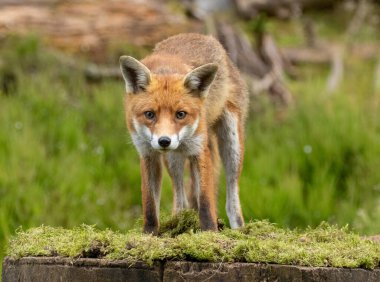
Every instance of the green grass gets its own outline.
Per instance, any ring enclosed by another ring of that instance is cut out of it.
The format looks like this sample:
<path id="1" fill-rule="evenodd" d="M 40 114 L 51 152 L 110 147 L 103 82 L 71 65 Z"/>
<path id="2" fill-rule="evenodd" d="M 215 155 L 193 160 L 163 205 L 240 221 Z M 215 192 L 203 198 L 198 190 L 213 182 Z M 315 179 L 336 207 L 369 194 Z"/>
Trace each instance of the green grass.
<path id="1" fill-rule="evenodd" d="M 254 218 L 267 218 L 284 226 L 294 226 L 314 225 L 323 220 L 344 224 L 349 223 L 362 232 L 380 232 L 380 190 L 379 159 L 380 123 L 378 94 L 371 93 L 369 87 L 371 82 L 354 78 L 359 73 L 347 73 L 347 82 L 351 79 L 360 85 L 343 85 L 339 92 L 329 96 L 323 93 L 324 81 L 317 76 L 307 80 L 301 89 L 295 89 L 298 93 L 297 104 L 287 112 L 267 111 L 248 124 L 246 159 L 241 184 L 242 201 L 245 213 Z M 371 73 L 371 66 L 358 68 L 358 72 Z"/>
<path id="2" fill-rule="evenodd" d="M 122 81 L 105 81 L 99 84 L 87 84 L 80 72 L 60 65 L 36 39 L 10 39 L 2 41 L 0 71 L 0 246 L 4 246 L 19 226 L 26 228 L 43 225 L 71 228 L 83 223 L 125 232 L 141 214 L 140 176 L 138 156 L 129 138 L 124 121 L 123 104 L 124 87 Z M 345 80 L 339 89 L 330 95 L 324 92 L 327 72 L 325 68 L 303 67 L 301 81 L 288 81 L 296 97 L 296 104 L 288 109 L 273 109 L 264 98 L 252 98 L 251 106 L 261 111 L 252 111 L 247 125 L 245 162 L 240 183 L 243 213 L 246 219 L 268 219 L 282 227 L 296 227 L 317 226 L 323 221 L 342 226 L 349 224 L 354 230 L 363 234 L 380 233 L 380 102 L 380 92 L 373 89 L 373 62 L 360 62 L 350 59 L 347 63 Z M 172 195 L 167 175 L 165 177 L 160 210 L 167 212 L 171 211 Z M 225 202 L 225 188 L 222 180 L 219 192 L 219 215 L 227 222 L 224 208 Z M 16 82 L 10 84 L 4 77 L 14 77 Z"/>
<path id="3" fill-rule="evenodd" d="M 102 231 L 92 226 L 84 225 L 72 229 L 56 228 L 45 226 L 30 229 L 26 231 L 19 230 L 16 236 L 11 240 L 7 255 L 13 258 L 17 258 L 29 256 L 58 256 L 76 258 L 83 257 L 88 258 L 125 259 L 132 262 L 144 261 L 150 264 L 155 261 L 176 260 L 206 261 L 213 262 L 257 262 L 300 265 L 307 266 L 360 267 L 372 269 L 380 265 L 380 244 L 360 238 L 358 235 L 348 232 L 346 228 L 339 228 L 323 223 L 315 229 L 309 228 L 303 231 L 297 230 L 282 229 L 266 221 L 256 221 L 248 223 L 245 227 L 240 230 L 225 229 L 218 233 L 214 232 L 199 232 L 199 222 L 196 211 L 185 211 L 175 218 L 163 223 L 183 231 L 173 235 L 170 229 L 162 232 L 160 237 L 142 234 L 140 229 L 132 230 L 126 233 L 114 232 L 108 229 Z"/>

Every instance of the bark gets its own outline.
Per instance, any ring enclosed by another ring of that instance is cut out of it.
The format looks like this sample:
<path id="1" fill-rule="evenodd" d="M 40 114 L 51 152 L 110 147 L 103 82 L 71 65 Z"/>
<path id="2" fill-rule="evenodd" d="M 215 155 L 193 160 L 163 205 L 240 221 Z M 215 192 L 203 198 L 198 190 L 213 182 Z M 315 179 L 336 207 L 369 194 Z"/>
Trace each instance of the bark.
<path id="1" fill-rule="evenodd" d="M 216 26 L 216 36 L 227 51 L 231 59 L 244 74 L 248 81 L 249 89 L 254 95 L 266 90 L 275 104 L 289 105 L 292 101 L 292 95 L 283 82 L 284 65 L 284 61 L 280 51 L 276 45 L 272 37 L 268 35 L 263 36 L 262 44 L 259 45 L 258 50 L 254 49 L 246 36 L 231 25 L 225 23 L 219 22 L 212 26 Z"/>
<path id="2" fill-rule="evenodd" d="M 260 13 L 264 13 L 270 16 L 273 16 L 281 18 L 290 18 L 296 14 L 301 10 L 306 10 L 326 8 L 330 8 L 343 0 L 235 0 L 235 4 L 240 15 L 246 18 L 252 18 L 256 17 Z"/>

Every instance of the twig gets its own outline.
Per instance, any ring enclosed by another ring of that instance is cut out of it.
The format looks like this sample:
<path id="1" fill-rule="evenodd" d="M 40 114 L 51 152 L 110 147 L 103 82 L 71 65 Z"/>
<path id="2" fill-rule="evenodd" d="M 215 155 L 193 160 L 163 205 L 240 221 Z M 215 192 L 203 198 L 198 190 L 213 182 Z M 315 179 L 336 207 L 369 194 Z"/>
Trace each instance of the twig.
<path id="1" fill-rule="evenodd" d="M 283 80 L 283 66 L 284 64 L 282 55 L 274 41 L 269 35 L 265 34 L 261 46 L 258 47 L 259 51 L 253 49 L 248 38 L 243 34 L 228 24 L 221 22 L 217 24 L 218 38 L 224 46 L 229 54 L 231 59 L 246 76 L 245 76 L 252 94 L 255 95 L 265 90 L 267 91 L 271 97 L 272 101 L 278 104 L 287 105 L 292 101 L 291 94 L 287 89 Z"/>
<path id="2" fill-rule="evenodd" d="M 262 54 L 271 66 L 274 73 L 282 82 L 284 78 L 284 65 L 283 58 L 279 49 L 275 43 L 273 38 L 269 35 L 268 34 L 264 34 L 262 40 L 262 44 L 261 48 L 262 50 Z"/>
<path id="3" fill-rule="evenodd" d="M 304 35 L 306 39 L 307 46 L 311 47 L 312 48 L 316 48 L 320 46 L 321 44 L 320 40 L 317 36 L 317 35 L 314 22 L 309 18 L 306 18 L 302 23 Z"/>
<path id="4" fill-rule="evenodd" d="M 90 64 L 85 67 L 84 72 L 85 75 L 87 79 L 92 81 L 95 82 L 101 81 L 103 79 L 121 79 L 122 77 L 119 67 L 104 67 L 93 64 Z"/>
<path id="5" fill-rule="evenodd" d="M 331 53 L 332 57 L 331 66 L 331 70 L 328 78 L 327 85 L 326 89 L 328 93 L 332 93 L 340 84 L 343 78 L 344 74 L 344 70 L 343 55 L 344 51 L 340 50 L 342 48 L 336 47 L 334 48 L 333 48 Z"/>
<path id="6" fill-rule="evenodd" d="M 352 49 L 352 44 L 353 40 L 359 31 L 364 21 L 368 11 L 367 0 L 360 0 L 357 5 L 356 11 L 346 30 L 345 35 L 345 41 L 343 47 L 339 48 L 333 48 L 331 53 L 332 57 L 332 61 L 330 74 L 327 81 L 326 90 L 329 93 L 331 93 L 337 89 L 343 79 L 344 75 L 344 65 L 343 61 L 346 53 Z"/>
<path id="7" fill-rule="evenodd" d="M 95 64 L 91 63 L 86 64 L 79 62 L 73 58 L 68 56 L 61 53 L 52 51 L 53 56 L 62 64 L 70 68 L 81 71 L 88 80 L 94 82 L 99 82 L 104 79 L 121 79 L 122 77 L 119 67 L 114 66 L 110 67 L 104 66 L 99 66 Z"/>
<path id="8" fill-rule="evenodd" d="M 281 48 L 281 52 L 283 55 L 290 63 L 295 64 L 311 63 L 312 64 L 326 64 L 331 62 L 332 47 L 325 43 L 323 48 L 321 47 L 316 48 L 302 47 L 293 47 Z M 376 43 L 357 43 L 353 44 L 350 52 L 350 55 L 357 57 L 363 60 L 370 59 L 376 59 L 378 56 L 378 50 L 380 50 L 380 45 Z"/>
<path id="9" fill-rule="evenodd" d="M 345 38 L 346 44 L 350 45 L 355 37 L 358 33 L 361 27 L 362 26 L 367 15 L 368 10 L 368 5 L 367 0 L 360 0 L 357 5 L 356 11 L 353 16 L 345 32 Z"/>
<path id="10" fill-rule="evenodd" d="M 248 78 L 246 75 L 246 79 L 248 83 L 248 87 L 250 91 L 253 95 L 257 95 L 265 91 L 267 91 L 274 82 L 275 78 L 276 78 L 273 72 L 270 72 L 263 77 L 264 78 L 258 79 L 250 77 Z"/>
<path id="11" fill-rule="evenodd" d="M 374 73 L 374 89 L 375 93 L 380 90 L 380 57 L 379 55 L 377 62 Z"/>

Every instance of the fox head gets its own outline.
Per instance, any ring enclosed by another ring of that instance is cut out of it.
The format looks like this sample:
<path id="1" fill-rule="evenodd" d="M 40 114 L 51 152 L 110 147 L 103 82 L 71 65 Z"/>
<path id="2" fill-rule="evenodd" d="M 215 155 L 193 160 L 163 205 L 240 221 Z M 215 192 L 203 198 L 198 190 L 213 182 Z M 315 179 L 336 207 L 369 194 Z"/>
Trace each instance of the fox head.
<path id="1" fill-rule="evenodd" d="M 126 112 L 127 124 L 132 136 L 132 138 L 140 153 L 143 154 L 148 150 L 165 151 L 175 150 L 185 147 L 187 143 L 199 135 L 199 127 L 201 117 L 204 113 L 202 106 L 217 72 L 217 65 L 212 63 L 203 65 L 187 72 L 182 72 L 170 71 L 170 67 L 166 66 L 161 66 L 166 70 L 162 72 L 151 72 L 147 66 L 130 56 L 121 56 L 120 61 L 121 71 L 125 81 L 126 91 Z"/>

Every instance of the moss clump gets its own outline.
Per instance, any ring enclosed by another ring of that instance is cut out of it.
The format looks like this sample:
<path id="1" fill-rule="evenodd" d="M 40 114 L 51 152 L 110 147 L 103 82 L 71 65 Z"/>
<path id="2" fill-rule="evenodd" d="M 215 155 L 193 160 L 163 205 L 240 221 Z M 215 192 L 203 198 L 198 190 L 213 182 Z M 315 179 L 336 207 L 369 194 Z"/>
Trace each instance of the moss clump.
<path id="1" fill-rule="evenodd" d="M 10 240 L 7 253 L 9 257 L 18 258 L 28 256 L 59 256 L 76 258 L 81 257 L 94 257 L 110 259 L 125 259 L 132 262 L 139 261 L 144 261 L 151 264 L 155 261 L 172 260 L 183 260 L 221 262 L 254 262 L 288 264 L 311 266 L 356 267 L 372 269 L 379 266 L 380 258 L 380 244 L 363 238 L 349 231 L 347 227 L 341 228 L 324 223 L 314 229 L 298 230 L 282 229 L 267 221 L 256 221 L 248 223 L 245 227 L 239 230 L 233 230 L 226 228 L 220 232 L 199 232 L 199 221 L 195 212 L 191 211 L 184 211 L 178 215 L 163 221 L 160 231 L 161 237 L 143 234 L 135 229 L 124 234 L 108 230 L 99 230 L 93 226 L 83 225 L 73 229 L 54 228 L 45 226 L 30 229 L 26 231 L 18 230 L 16 236 Z"/>
<path id="2" fill-rule="evenodd" d="M 181 234 L 186 233 L 193 233 L 200 230 L 200 224 L 198 214 L 193 210 L 185 210 L 175 215 L 162 221 L 159 232 L 161 236 L 162 235 L 171 237 L 175 237 Z"/>

